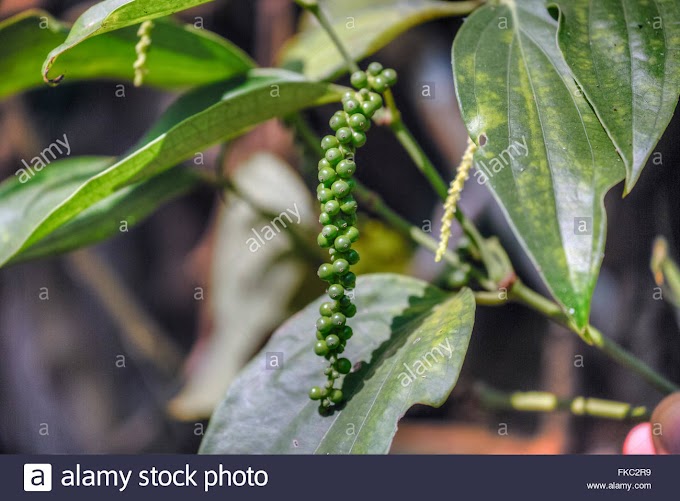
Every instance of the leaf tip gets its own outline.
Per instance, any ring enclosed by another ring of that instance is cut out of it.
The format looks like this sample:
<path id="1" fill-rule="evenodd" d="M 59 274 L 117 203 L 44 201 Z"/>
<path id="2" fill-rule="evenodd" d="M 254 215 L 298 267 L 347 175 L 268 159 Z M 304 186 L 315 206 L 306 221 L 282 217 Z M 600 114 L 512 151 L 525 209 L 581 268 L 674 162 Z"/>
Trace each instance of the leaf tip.
<path id="1" fill-rule="evenodd" d="M 66 74 L 61 74 L 54 78 L 49 78 L 48 74 L 57 56 L 50 56 L 46 61 L 43 67 L 42 74 L 43 81 L 47 84 L 51 86 L 55 86 L 59 84 L 64 78 Z"/>

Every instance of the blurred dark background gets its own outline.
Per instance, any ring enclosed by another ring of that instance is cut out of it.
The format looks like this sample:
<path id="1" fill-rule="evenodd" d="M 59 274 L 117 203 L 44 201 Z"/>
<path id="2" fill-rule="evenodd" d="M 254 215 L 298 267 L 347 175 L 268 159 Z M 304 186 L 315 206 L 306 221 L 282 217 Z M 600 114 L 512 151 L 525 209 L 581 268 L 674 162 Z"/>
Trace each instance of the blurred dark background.
<path id="1" fill-rule="evenodd" d="M 163 206 L 144 223 L 86 251 L 0 269 L 0 451 L 4 453 L 147 452 L 196 452 L 206 421 L 201 415 L 182 420 L 167 409 L 201 359 L 195 350 L 212 335 L 212 308 L 194 298 L 198 286 L 209 290 L 216 215 L 224 203 L 217 192 L 206 188 Z M 462 377 L 449 402 L 441 409 L 415 408 L 402 423 L 394 448 L 399 452 L 510 452 L 565 453 L 618 452 L 630 424 L 561 415 L 549 416 L 491 412 L 478 405 L 471 388 L 480 380 L 502 390 L 549 390 L 557 393 L 616 399 L 653 407 L 662 396 L 570 334 L 521 307 L 511 305 L 500 309 L 480 308 Z M 632 194 L 622 200 L 622 186 L 615 187 L 606 199 L 609 222 L 606 254 L 593 305 L 592 324 L 672 380 L 680 382 L 680 332 L 675 311 L 665 302 L 654 299 L 655 282 L 649 268 L 652 243 L 657 234 L 667 237 L 672 258 L 680 259 L 680 215 L 679 124 L 676 116 L 657 148 L 663 163 L 648 166 Z M 134 144 L 175 96 L 127 84 L 125 99 L 115 97 L 116 82 L 96 81 L 36 89 L 0 103 L 0 179 L 14 174 L 21 158 L 66 132 L 71 140 L 72 155 L 120 155 Z M 461 20 L 449 18 L 412 29 L 374 57 L 399 71 L 401 80 L 395 92 L 408 124 L 449 180 L 465 145 L 465 132 L 457 114 L 450 67 L 450 46 Z M 181 14 L 188 23 L 201 15 L 205 27 L 233 41 L 263 64 L 271 64 L 277 38 L 292 32 L 298 12 L 288 0 L 221 0 Z M 361 181 L 382 194 L 388 204 L 418 226 L 439 219 L 438 199 L 387 131 L 376 128 L 362 153 Z M 499 234 L 523 279 L 533 287 L 544 289 L 488 191 L 470 181 L 461 202 L 486 235 Z M 126 315 L 162 337 L 173 359 L 165 366 L 132 351 L 124 332 Z M 10 0 L 0 4 L 0 21 L 28 7 L 42 7 L 60 19 L 73 21 L 91 2 Z M 260 131 L 258 146 L 275 150 L 296 162 L 305 162 L 299 144 L 271 139 L 283 129 L 271 123 Z M 403 267 L 420 276 L 431 279 L 438 272 L 429 254 L 416 252 Z M 325 133 L 332 106 L 306 113 L 319 134 Z M 304 281 L 297 303 L 321 293 L 321 285 Z M 112 290 L 124 293 L 127 303 L 111 307 L 106 299 Z M 423 82 L 434 82 L 435 98 L 422 99 L 419 90 Z M 253 145 L 244 140 L 233 149 L 248 153 Z M 508 425 L 508 436 L 497 433 L 502 423 Z M 50 300 L 40 298 L 45 287 Z M 206 156 L 215 161 L 213 149 Z"/>

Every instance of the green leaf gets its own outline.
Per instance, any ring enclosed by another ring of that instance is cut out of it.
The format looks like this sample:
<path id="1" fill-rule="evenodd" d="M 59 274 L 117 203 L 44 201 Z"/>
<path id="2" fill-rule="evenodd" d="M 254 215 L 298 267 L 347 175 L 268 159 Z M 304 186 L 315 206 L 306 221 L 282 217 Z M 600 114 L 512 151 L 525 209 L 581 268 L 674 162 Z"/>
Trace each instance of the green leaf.
<path id="1" fill-rule="evenodd" d="M 189 25 L 183 26 L 167 19 L 157 20 L 153 33 L 153 49 L 148 53 L 146 66 L 149 71 L 145 78 L 145 84 L 166 89 L 180 89 L 222 80 L 244 73 L 255 65 L 239 48 L 215 34 Z M 0 83 L 0 98 L 44 84 L 40 71 L 41 65 L 48 51 L 64 40 L 69 30 L 66 26 L 43 11 L 30 10 L 0 23 L 0 73 L 4 76 Z M 53 67 L 54 74 L 66 74 L 69 81 L 99 78 L 132 81 L 134 76 L 133 63 L 136 57 L 134 47 L 138 40 L 135 26 L 89 39 L 64 54 Z"/>
<path id="2" fill-rule="evenodd" d="M 76 21 L 72 27 L 65 41 L 51 51 L 44 61 L 42 69 L 43 79 L 57 84 L 61 77 L 51 78 L 47 77 L 52 66 L 60 55 L 91 37 L 141 23 L 146 20 L 162 17 L 205 3 L 212 0 L 105 0 L 94 5 L 84 12 Z"/>
<path id="3" fill-rule="evenodd" d="M 354 60 L 359 60 L 379 50 L 402 33 L 413 27 L 434 19 L 465 14 L 473 10 L 480 3 L 473 1 L 451 2 L 423 0 L 382 0 L 367 2 L 350 1 L 322 4 L 322 8 L 327 11 L 334 29 Z M 295 36 L 285 45 L 280 56 L 280 64 L 285 68 L 301 72 L 311 79 L 316 80 L 331 79 L 346 71 L 345 63 L 326 32 L 317 24 L 308 23 L 308 28 Z"/>
<path id="4" fill-rule="evenodd" d="M 675 0 L 556 0 L 560 10 L 559 45 L 576 79 L 607 131 L 626 165 L 626 194 L 634 187 L 652 151 L 672 118 L 680 93 L 680 3 Z"/>
<path id="5" fill-rule="evenodd" d="M 534 262 L 549 289 L 579 329 L 583 330 L 588 322 L 590 302 L 602 259 L 606 232 L 606 216 L 603 204 L 604 194 L 625 175 L 622 163 L 600 122 L 578 89 L 556 43 L 557 24 L 545 8 L 543 0 L 524 0 L 518 3 L 507 0 L 503 5 L 483 7 L 468 17 L 453 43 L 453 68 L 458 100 L 468 132 L 479 147 L 474 158 L 476 168 L 474 179 L 481 184 L 488 184 L 521 242 Z"/>
<path id="6" fill-rule="evenodd" d="M 149 178 L 175 165 L 214 144 L 237 137 L 257 124 L 273 117 L 282 116 L 307 107 L 338 101 L 344 88 L 334 85 L 309 82 L 299 75 L 282 70 L 256 69 L 241 77 L 199 88 L 180 98 L 132 152 L 101 172 L 94 168 L 82 174 L 77 185 L 59 185 L 59 178 L 52 181 L 55 185 L 49 195 L 34 206 L 31 184 L 42 174 L 51 170 L 51 164 L 47 166 L 33 178 L 22 184 L 15 182 L 11 191 L 16 191 L 19 198 L 12 202 L 0 194 L 0 214 L 5 211 L 29 214 L 16 227 L 8 228 L 4 224 L 0 225 L 0 265 L 4 264 L 23 248 L 31 246 L 71 220 L 84 210 L 125 187 Z"/>
<path id="7" fill-rule="evenodd" d="M 63 253 L 101 241 L 121 234 L 121 225 L 125 222 L 127 228 L 131 228 L 141 222 L 160 206 L 169 201 L 185 194 L 197 187 L 200 181 L 198 176 L 185 169 L 176 168 L 136 185 L 124 188 L 83 211 L 72 220 L 32 246 L 22 251 L 11 260 L 11 264 Z M 73 164 L 99 162 L 94 158 L 75 158 L 54 162 L 50 167 L 61 184 L 71 184 L 71 178 L 75 178 L 74 188 L 82 181 L 78 166 Z M 49 189 L 44 187 L 40 196 L 50 196 Z M 109 165 L 113 162 L 107 158 L 105 163 Z"/>
<path id="8" fill-rule="evenodd" d="M 347 345 L 347 356 L 353 363 L 362 362 L 343 381 L 343 392 L 347 400 L 341 409 L 325 416 L 320 414 L 318 402 L 310 401 L 307 395 L 309 388 L 323 382 L 325 362 L 313 353 L 314 327 L 322 297 L 283 324 L 235 381 L 212 418 L 199 452 L 215 454 L 288 453 L 308 454 L 387 453 L 396 430 L 398 421 L 410 407 L 418 403 L 438 407 L 445 402 L 456 383 L 466 352 L 474 321 L 475 303 L 472 293 L 466 289 L 455 295 L 449 295 L 417 279 L 393 274 L 374 274 L 359 277 L 356 290 L 357 315 L 347 323 L 354 329 L 354 335 Z M 283 364 L 281 370 L 265 370 L 267 353 L 279 353 Z"/>

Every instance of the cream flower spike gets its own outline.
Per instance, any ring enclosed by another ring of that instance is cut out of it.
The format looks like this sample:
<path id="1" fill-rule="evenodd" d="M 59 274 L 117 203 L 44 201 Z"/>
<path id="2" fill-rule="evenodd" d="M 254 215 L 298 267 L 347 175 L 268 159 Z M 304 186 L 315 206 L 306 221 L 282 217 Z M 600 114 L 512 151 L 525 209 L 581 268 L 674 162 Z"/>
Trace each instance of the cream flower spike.
<path id="1" fill-rule="evenodd" d="M 141 38 L 135 47 L 137 58 L 133 65 L 134 71 L 134 87 L 140 87 L 143 83 L 144 77 L 148 70 L 145 66 L 147 54 L 152 41 L 151 38 L 151 32 L 154 25 L 152 21 L 148 20 L 142 23 L 139 28 L 137 34 Z"/>
<path id="2" fill-rule="evenodd" d="M 456 207 L 461 195 L 465 182 L 468 178 L 473 162 L 473 157 L 477 147 L 475 143 L 468 137 L 468 145 L 466 150 L 457 169 L 457 173 L 450 185 L 447 198 L 444 207 L 444 213 L 442 217 L 442 222 L 439 245 L 435 257 L 435 261 L 439 263 L 447 249 L 451 233 L 451 225 L 456 211 Z"/>

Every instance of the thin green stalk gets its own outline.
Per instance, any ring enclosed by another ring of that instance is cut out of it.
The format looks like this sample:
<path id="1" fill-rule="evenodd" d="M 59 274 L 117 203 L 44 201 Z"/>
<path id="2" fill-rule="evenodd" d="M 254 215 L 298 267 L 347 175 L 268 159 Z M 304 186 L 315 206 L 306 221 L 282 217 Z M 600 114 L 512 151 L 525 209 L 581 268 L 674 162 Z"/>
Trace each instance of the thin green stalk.
<path id="1" fill-rule="evenodd" d="M 586 397 L 560 398 L 550 392 L 516 392 L 508 393 L 497 390 L 480 383 L 475 388 L 475 393 L 484 407 L 501 410 L 511 410 L 523 412 L 543 412 L 568 411 L 575 415 L 581 416 L 585 415 L 600 418 L 619 420 L 646 421 L 650 419 L 651 414 L 645 406 L 634 406 L 628 403 Z"/>
<path id="2" fill-rule="evenodd" d="M 354 190 L 354 194 L 363 207 L 375 213 L 397 230 L 416 243 L 433 252 L 437 250 L 438 242 L 425 233 L 419 228 L 411 224 L 387 206 L 379 195 L 357 182 Z M 448 250 L 442 257 L 447 263 L 456 268 L 460 267 L 461 263 L 458 255 Z"/>
<path id="3" fill-rule="evenodd" d="M 564 312 L 559 305 L 524 285 L 521 281 L 517 280 L 513 285 L 509 293 L 510 300 L 523 304 L 562 325 L 578 335 L 588 344 L 594 346 L 621 365 L 635 372 L 642 378 L 661 392 L 666 394 L 680 391 L 680 387 L 667 379 L 636 357 L 625 350 L 614 341 L 606 337 L 597 329 L 589 324 L 584 333 L 580 331 Z"/>
<path id="4" fill-rule="evenodd" d="M 314 15 L 329 36 L 336 47 L 341 54 L 349 70 L 353 73 L 359 70 L 359 68 L 349 53 L 333 28 L 328 18 L 320 7 L 316 0 L 296 0 L 296 3 L 313 15 Z"/>
<path id="5" fill-rule="evenodd" d="M 390 113 L 390 121 L 389 126 L 402 146 L 409 155 L 416 166 L 425 177 L 442 201 L 446 201 L 448 190 L 448 186 L 419 144 L 405 125 L 401 117 L 401 114 L 396 105 L 391 90 L 388 89 L 384 94 L 385 98 L 385 103 Z"/>

